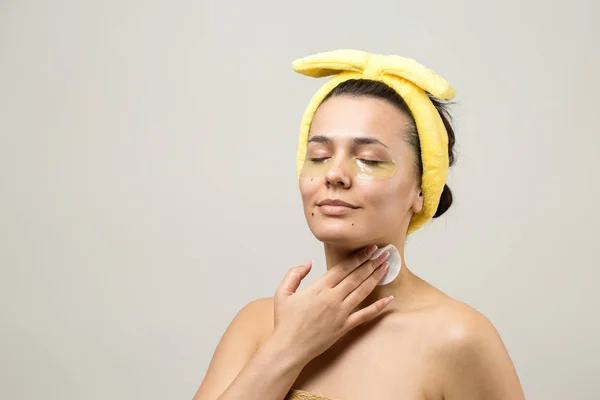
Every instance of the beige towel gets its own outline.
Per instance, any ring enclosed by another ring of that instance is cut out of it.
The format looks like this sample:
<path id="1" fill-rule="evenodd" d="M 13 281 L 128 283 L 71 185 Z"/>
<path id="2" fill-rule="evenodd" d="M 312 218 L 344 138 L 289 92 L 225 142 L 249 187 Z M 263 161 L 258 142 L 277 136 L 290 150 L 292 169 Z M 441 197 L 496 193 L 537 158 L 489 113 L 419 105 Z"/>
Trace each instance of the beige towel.
<path id="1" fill-rule="evenodd" d="M 334 399 L 324 396 L 319 395 L 304 391 L 296 389 L 291 389 L 287 396 L 286 396 L 285 400 L 334 400 Z"/>

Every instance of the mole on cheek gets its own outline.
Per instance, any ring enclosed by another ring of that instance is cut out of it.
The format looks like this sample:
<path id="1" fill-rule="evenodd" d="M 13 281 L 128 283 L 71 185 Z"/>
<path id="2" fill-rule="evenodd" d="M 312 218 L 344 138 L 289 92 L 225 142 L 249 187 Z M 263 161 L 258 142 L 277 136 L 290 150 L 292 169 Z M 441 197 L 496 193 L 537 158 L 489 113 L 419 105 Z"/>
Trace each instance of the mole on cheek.
<path id="1" fill-rule="evenodd" d="M 314 213 L 311 213 L 312 216 L 314 216 Z"/>

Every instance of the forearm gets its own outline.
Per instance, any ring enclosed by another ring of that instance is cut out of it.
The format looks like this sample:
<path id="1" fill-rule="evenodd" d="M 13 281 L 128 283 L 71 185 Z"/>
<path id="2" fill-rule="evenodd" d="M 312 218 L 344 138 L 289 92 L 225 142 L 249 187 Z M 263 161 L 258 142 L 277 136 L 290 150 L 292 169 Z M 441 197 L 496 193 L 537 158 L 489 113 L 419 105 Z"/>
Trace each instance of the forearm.
<path id="1" fill-rule="evenodd" d="M 281 342 L 274 339 L 268 339 L 256 352 L 227 389 L 217 400 L 280 400 L 284 398 L 306 364 L 294 351 Z"/>

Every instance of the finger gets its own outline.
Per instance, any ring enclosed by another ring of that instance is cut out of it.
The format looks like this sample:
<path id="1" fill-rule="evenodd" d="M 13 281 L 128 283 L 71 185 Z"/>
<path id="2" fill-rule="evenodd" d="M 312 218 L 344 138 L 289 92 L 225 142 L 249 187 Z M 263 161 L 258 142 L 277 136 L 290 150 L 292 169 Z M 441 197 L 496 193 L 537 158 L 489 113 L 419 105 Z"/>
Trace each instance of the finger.
<path id="1" fill-rule="evenodd" d="M 386 251 L 374 260 L 370 260 L 364 263 L 345 278 L 335 287 L 335 291 L 344 299 L 353 292 L 371 276 L 375 270 L 383 264 L 389 257 L 390 253 Z"/>
<path id="2" fill-rule="evenodd" d="M 276 292 L 276 295 L 283 295 L 288 296 L 296 292 L 301 282 L 308 274 L 312 268 L 313 262 L 311 261 L 307 263 L 290 269 L 285 276 L 279 286 Z"/>
<path id="3" fill-rule="evenodd" d="M 346 307 L 351 310 L 360 305 L 372 292 L 385 275 L 389 267 L 389 263 L 386 261 L 375 270 L 372 274 L 353 290 L 345 298 L 343 302 L 344 307 Z"/>
<path id="4" fill-rule="evenodd" d="M 376 317 L 381 314 L 384 309 L 390 304 L 394 297 L 390 296 L 385 298 L 381 299 L 367 307 L 353 313 L 349 316 L 345 324 L 344 329 L 348 331 L 364 323 L 374 319 Z"/>
<path id="5" fill-rule="evenodd" d="M 367 261 L 378 248 L 374 245 L 358 250 L 345 260 L 327 271 L 319 280 L 316 284 L 321 284 L 327 287 L 334 287 L 337 285 L 347 276 L 353 271 Z"/>

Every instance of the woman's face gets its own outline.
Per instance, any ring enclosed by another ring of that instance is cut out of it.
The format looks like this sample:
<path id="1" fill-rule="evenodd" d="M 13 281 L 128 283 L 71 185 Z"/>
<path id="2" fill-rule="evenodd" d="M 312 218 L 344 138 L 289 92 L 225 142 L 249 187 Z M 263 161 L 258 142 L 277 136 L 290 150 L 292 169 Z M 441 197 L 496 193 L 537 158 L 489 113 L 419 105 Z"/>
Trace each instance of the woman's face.
<path id="1" fill-rule="evenodd" d="M 320 105 L 313 119 L 309 136 L 305 165 L 299 183 L 305 214 L 309 227 L 317 239 L 323 242 L 353 247 L 360 247 L 370 243 L 387 244 L 405 236 L 412 214 L 421 211 L 422 201 L 414 151 L 406 140 L 405 132 L 410 123 L 410 118 L 385 100 L 368 97 L 352 97 L 343 95 L 330 98 Z M 347 203 L 347 207 L 335 204 L 339 201 Z"/>

